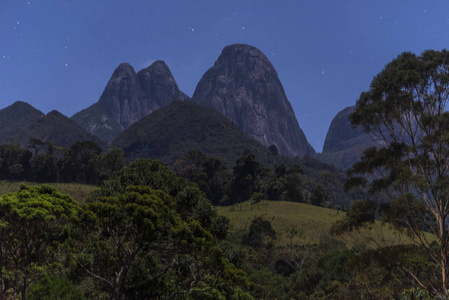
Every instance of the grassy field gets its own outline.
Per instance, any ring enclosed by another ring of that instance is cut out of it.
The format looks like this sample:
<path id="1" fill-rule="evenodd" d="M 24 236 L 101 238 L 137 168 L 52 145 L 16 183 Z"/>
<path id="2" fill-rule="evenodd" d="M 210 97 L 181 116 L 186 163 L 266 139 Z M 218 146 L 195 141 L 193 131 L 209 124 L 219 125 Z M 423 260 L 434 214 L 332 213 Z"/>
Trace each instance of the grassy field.
<path id="1" fill-rule="evenodd" d="M 326 239 L 330 237 L 329 229 L 335 222 L 344 218 L 346 212 L 301 203 L 278 201 L 261 201 L 260 203 L 254 204 L 247 202 L 228 207 L 217 207 L 218 213 L 227 217 L 231 220 L 231 230 L 244 229 L 248 230 L 252 220 L 257 217 L 262 217 L 266 220 L 269 220 L 277 233 L 277 239 L 276 243 L 280 245 L 318 243 L 322 239 Z M 349 248 L 355 244 L 367 247 L 375 247 L 412 242 L 404 235 L 400 234 L 386 225 L 376 222 L 370 230 L 366 230 L 356 233 L 346 234 L 337 238 L 345 242 Z"/>
<path id="2" fill-rule="evenodd" d="M 85 202 L 90 193 L 100 188 L 97 186 L 73 183 L 47 183 L 57 188 L 61 193 L 65 194 L 69 194 L 73 199 L 77 201 L 81 204 Z M 21 183 L 24 183 L 28 185 L 35 186 L 42 185 L 39 183 L 26 182 L 4 181 L 0 181 L 0 196 L 6 193 L 12 192 L 17 190 Z"/>

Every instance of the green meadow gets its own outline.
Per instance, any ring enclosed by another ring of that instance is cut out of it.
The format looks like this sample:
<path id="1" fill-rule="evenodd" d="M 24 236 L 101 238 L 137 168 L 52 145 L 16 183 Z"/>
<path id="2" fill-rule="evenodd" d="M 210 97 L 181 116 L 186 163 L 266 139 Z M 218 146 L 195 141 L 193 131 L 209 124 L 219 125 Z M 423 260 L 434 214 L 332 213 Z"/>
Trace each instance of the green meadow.
<path id="1" fill-rule="evenodd" d="M 223 215 L 229 218 L 231 222 L 231 231 L 238 230 L 248 230 L 252 220 L 257 217 L 261 217 L 271 222 L 273 228 L 277 234 L 276 244 L 280 246 L 294 244 L 318 244 L 320 240 L 332 238 L 329 232 L 331 227 L 335 222 L 344 218 L 346 213 L 343 211 L 310 205 L 302 203 L 279 201 L 262 201 L 255 204 L 247 202 L 225 207 L 216 207 L 219 214 Z M 345 242 L 348 247 L 355 245 L 368 248 L 377 248 L 381 246 L 385 246 L 412 242 L 412 240 L 403 234 L 399 233 L 386 224 L 377 221 L 370 228 L 336 237 L 335 238 Z"/>

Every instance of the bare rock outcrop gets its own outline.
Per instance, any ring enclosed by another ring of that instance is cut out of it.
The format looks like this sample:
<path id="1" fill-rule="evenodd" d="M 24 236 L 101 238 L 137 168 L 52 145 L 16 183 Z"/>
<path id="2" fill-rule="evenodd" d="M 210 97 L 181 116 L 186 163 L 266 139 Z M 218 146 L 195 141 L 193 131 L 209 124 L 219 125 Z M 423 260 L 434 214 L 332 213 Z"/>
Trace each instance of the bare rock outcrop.
<path id="1" fill-rule="evenodd" d="M 332 121 L 326 136 L 322 154 L 320 156 L 321 159 L 326 162 L 345 169 L 349 168 L 360 159 L 363 151 L 367 148 L 380 145 L 371 136 L 363 131 L 362 128 L 353 128 L 349 119 L 350 114 L 355 110 L 355 106 L 348 106 L 337 114 Z"/>
<path id="2" fill-rule="evenodd" d="M 290 103 L 287 98 L 276 71 L 265 55 L 255 47 L 243 44 L 234 44 L 224 48 L 221 54 L 213 66 L 203 76 L 197 86 L 192 99 L 196 103 L 215 109 L 232 121 L 244 132 L 266 146 L 275 145 L 280 153 L 289 156 L 315 155 L 315 150 L 308 142 L 303 132 L 300 128 Z"/>
<path id="3" fill-rule="evenodd" d="M 120 64 L 113 73 L 98 102 L 72 116 L 73 120 L 93 134 L 108 142 L 110 142 L 121 132 L 131 125 L 152 112 L 177 100 L 186 100 L 190 98 L 180 91 L 168 67 L 165 62 L 158 60 L 148 67 L 136 73 L 132 66 L 126 63 Z"/>

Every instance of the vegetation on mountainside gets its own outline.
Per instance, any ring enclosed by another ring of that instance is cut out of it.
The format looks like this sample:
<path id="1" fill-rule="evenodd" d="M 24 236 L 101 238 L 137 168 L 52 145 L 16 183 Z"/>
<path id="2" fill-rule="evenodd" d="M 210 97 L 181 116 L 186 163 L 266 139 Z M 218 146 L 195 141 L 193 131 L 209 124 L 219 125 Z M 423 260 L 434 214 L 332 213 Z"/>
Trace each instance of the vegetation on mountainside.
<path id="1" fill-rule="evenodd" d="M 135 123 L 122 133 L 114 140 L 113 145 L 123 149 L 128 154 L 127 161 L 133 161 L 137 158 L 145 158 L 158 159 L 171 165 L 179 157 L 191 150 L 198 150 L 208 155 L 212 155 L 219 158 L 227 165 L 231 165 L 240 157 L 251 153 L 260 159 L 266 160 L 270 153 L 265 147 L 239 130 L 232 122 L 216 111 L 188 101 L 178 101 L 159 109 Z"/>

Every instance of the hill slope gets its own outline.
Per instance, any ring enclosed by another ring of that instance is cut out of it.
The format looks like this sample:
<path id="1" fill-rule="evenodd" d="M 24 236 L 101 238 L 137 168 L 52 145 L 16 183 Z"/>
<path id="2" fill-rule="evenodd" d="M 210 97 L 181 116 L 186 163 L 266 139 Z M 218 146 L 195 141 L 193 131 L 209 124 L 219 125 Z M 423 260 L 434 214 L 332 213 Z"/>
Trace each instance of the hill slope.
<path id="1" fill-rule="evenodd" d="M 17 143 L 22 146 L 27 146 L 31 138 L 33 138 L 44 141 L 50 141 L 57 146 L 68 147 L 79 141 L 90 140 L 101 143 L 99 139 L 90 134 L 76 123 L 57 111 L 52 111 L 46 115 L 27 103 L 18 101 L 0 111 L 0 144 L 6 144 Z"/>
<path id="2" fill-rule="evenodd" d="M 293 157 L 307 154 L 314 155 L 315 151 L 309 143 L 299 126 L 290 103 L 287 98 L 276 71 L 266 56 L 259 50 L 252 46 L 241 44 L 236 44 L 225 47 L 214 65 L 203 76 L 197 86 L 192 99 L 196 103 L 215 109 L 232 121 L 244 132 L 266 146 L 275 145 L 281 154 Z"/>
<path id="3" fill-rule="evenodd" d="M 262 201 L 254 205 L 249 202 L 242 203 L 232 206 L 226 206 L 216 207 L 219 214 L 228 217 L 231 222 L 231 228 L 235 230 L 243 229 L 248 230 L 252 220 L 258 216 L 270 221 L 277 234 L 277 238 L 276 242 L 278 245 L 303 244 L 318 244 L 321 239 L 325 239 L 330 237 L 329 229 L 336 221 L 341 220 L 345 217 L 346 213 L 342 211 L 295 202 L 275 201 Z M 363 235 L 355 232 L 343 235 L 338 237 L 350 247 L 356 242 L 369 245 L 377 244 L 392 245 L 412 242 L 405 234 L 400 234 L 391 228 L 390 224 L 383 224 L 379 221 L 376 221 L 371 230 L 363 230 Z M 296 232 L 295 236 L 291 236 L 292 232 Z"/>
<path id="4" fill-rule="evenodd" d="M 199 150 L 207 155 L 217 157 L 228 163 L 233 164 L 238 157 L 251 153 L 259 157 L 269 155 L 268 150 L 259 143 L 243 133 L 231 122 L 222 115 L 216 111 L 188 101 L 181 101 L 157 110 L 134 124 L 118 136 L 113 142 L 113 146 L 123 148 L 128 156 L 128 160 L 132 161 L 138 158 L 146 158 L 159 159 L 171 165 L 179 156 L 191 150 Z"/>

